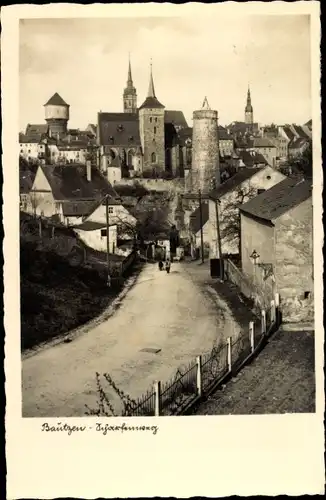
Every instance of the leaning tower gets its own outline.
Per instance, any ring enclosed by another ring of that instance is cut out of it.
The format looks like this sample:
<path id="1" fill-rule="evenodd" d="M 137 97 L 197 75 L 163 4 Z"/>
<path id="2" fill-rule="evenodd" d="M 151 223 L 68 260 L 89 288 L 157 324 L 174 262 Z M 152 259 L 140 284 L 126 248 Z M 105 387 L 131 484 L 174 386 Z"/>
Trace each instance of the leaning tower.
<path id="1" fill-rule="evenodd" d="M 192 150 L 191 183 L 191 192 L 195 193 L 200 190 L 205 195 L 220 183 L 219 154 L 218 129 L 218 112 L 210 108 L 206 97 L 203 103 L 202 109 L 193 112 L 193 127 Z"/>

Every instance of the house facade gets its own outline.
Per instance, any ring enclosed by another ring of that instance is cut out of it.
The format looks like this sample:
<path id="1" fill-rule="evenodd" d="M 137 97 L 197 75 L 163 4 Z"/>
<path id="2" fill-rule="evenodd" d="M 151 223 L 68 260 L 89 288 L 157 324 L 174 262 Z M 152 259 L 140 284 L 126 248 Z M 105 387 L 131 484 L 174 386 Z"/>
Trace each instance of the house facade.
<path id="1" fill-rule="evenodd" d="M 207 229 L 207 241 L 209 245 L 211 258 L 215 258 L 219 257 L 218 246 L 217 216 L 218 217 L 220 226 L 221 243 L 222 255 L 239 254 L 240 250 L 240 221 L 239 206 L 260 193 L 268 190 L 286 178 L 281 172 L 269 166 L 261 168 L 242 168 L 239 172 L 222 184 L 215 190 L 210 193 L 209 205 L 209 221 Z M 218 207 L 218 216 L 216 212 L 216 203 Z"/>
<path id="2" fill-rule="evenodd" d="M 102 223 L 98 223 L 89 221 L 86 221 L 73 228 L 74 231 L 78 236 L 86 245 L 95 250 L 102 252 L 107 252 L 107 225 Z M 117 225 L 109 225 L 109 251 L 111 254 L 115 254 L 117 249 Z"/>
<path id="3" fill-rule="evenodd" d="M 314 290 L 313 267 L 313 233 L 312 222 L 313 218 L 312 189 L 311 182 L 288 178 L 264 193 L 251 200 L 241 207 L 241 257 L 242 271 L 260 291 L 262 298 L 268 301 L 273 298 L 275 293 L 279 292 L 283 321 L 305 321 L 313 319 L 313 300 Z"/>

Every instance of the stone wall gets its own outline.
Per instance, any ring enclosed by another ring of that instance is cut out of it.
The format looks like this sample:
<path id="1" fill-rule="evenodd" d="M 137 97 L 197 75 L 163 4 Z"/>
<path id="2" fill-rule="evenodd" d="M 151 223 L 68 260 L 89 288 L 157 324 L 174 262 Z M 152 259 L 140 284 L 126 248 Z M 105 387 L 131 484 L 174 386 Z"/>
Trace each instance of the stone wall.
<path id="1" fill-rule="evenodd" d="M 284 321 L 311 321 L 314 316 L 314 291 L 313 268 L 313 215 L 312 200 L 310 199 L 302 203 L 279 218 L 276 223 L 276 248 L 275 272 L 277 287 L 280 294 L 283 315 Z"/>

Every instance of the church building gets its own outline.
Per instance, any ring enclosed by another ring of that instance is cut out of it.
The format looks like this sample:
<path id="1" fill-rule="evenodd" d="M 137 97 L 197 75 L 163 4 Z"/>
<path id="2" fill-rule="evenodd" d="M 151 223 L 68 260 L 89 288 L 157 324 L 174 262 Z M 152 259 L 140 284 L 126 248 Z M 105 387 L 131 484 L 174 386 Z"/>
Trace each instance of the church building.
<path id="1" fill-rule="evenodd" d="M 166 110 L 164 104 L 160 102 L 156 95 L 152 69 L 152 63 L 150 68 L 149 85 L 147 95 L 143 103 L 138 108 L 137 101 L 137 93 L 132 77 L 131 65 L 129 60 L 127 85 L 123 92 L 123 112 L 119 113 L 111 112 L 98 112 L 97 139 L 100 158 L 99 162 L 101 170 L 107 173 L 108 179 L 112 177 L 109 169 L 114 168 L 121 164 L 122 175 L 132 176 L 146 172 L 154 175 L 171 174 L 180 176 L 184 165 L 183 156 L 183 149 L 180 144 L 179 131 L 188 127 L 185 117 L 181 111 L 173 110 Z"/>

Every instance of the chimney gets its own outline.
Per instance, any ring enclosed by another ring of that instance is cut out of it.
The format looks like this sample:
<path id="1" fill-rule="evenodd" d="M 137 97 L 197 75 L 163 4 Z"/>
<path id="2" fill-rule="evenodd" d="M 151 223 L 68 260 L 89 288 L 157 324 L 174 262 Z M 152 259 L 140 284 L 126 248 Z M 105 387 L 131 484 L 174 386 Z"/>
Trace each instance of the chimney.
<path id="1" fill-rule="evenodd" d="M 91 162 L 92 161 L 88 160 L 86 162 L 86 169 L 87 181 L 90 182 L 91 182 Z"/>

